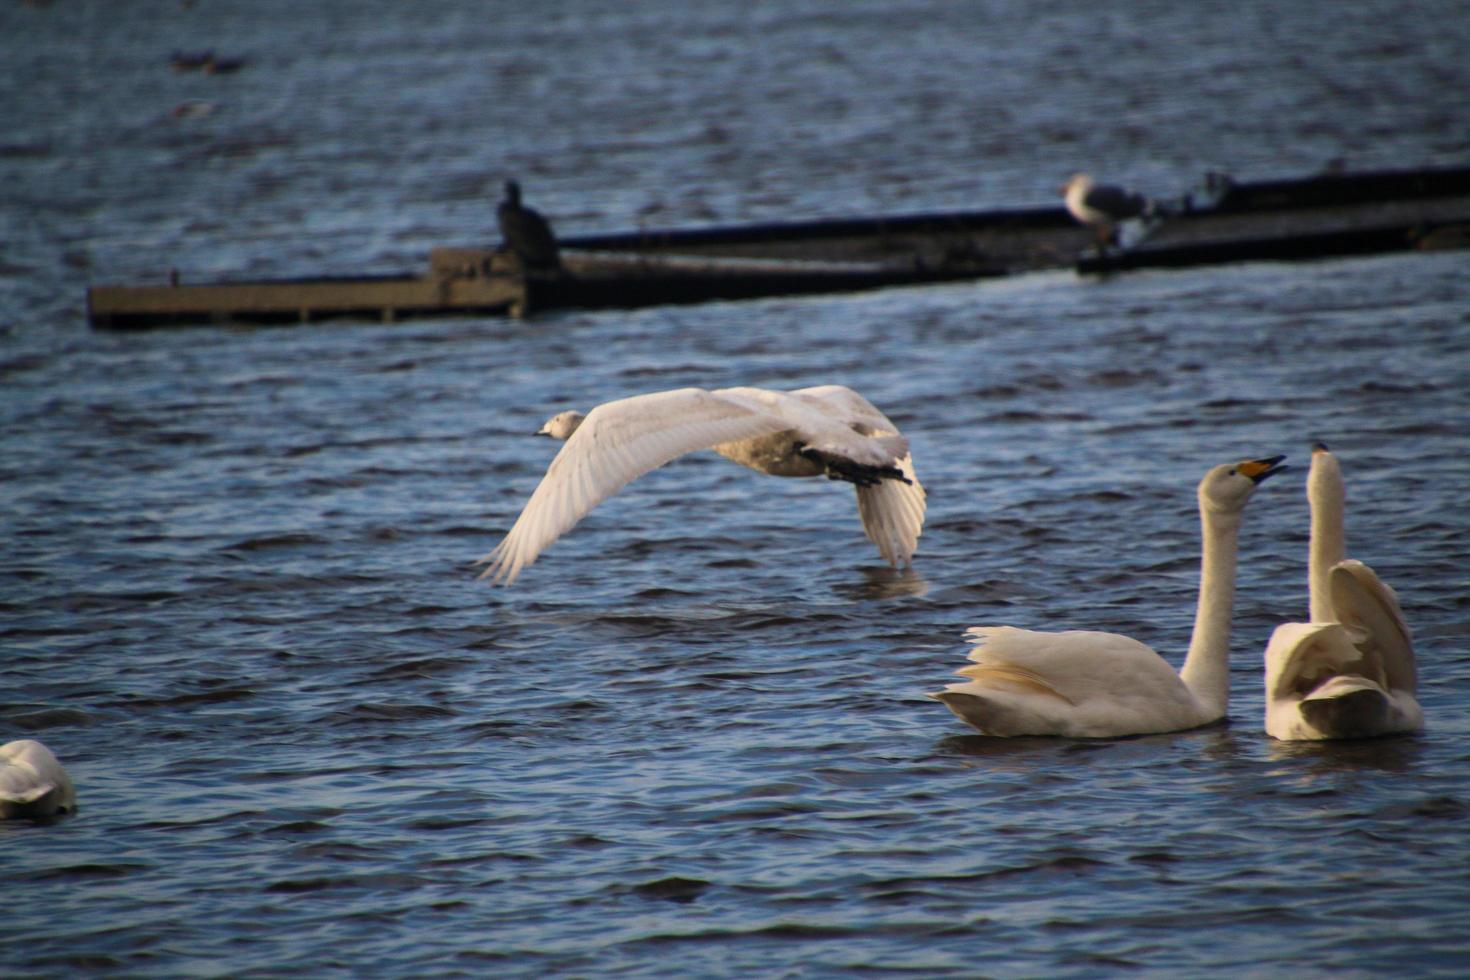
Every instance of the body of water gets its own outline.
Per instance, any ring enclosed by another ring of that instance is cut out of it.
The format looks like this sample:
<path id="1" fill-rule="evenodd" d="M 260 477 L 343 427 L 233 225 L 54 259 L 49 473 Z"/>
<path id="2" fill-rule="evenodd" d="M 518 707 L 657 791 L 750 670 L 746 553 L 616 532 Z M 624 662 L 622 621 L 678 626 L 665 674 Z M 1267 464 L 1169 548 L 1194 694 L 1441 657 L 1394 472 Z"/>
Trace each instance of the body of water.
<path id="1" fill-rule="evenodd" d="M 499 183 L 514 175 L 563 232 L 1048 203 L 1073 169 L 1173 194 L 1213 167 L 1251 178 L 1465 161 L 1470 22 L 1457 4 L 689 3 L 120 5 L 63 1 L 2 11 L 0 219 L 0 737 L 45 740 L 77 782 L 81 812 L 52 825 L 0 824 L 0 870 L 11 888 L 0 974 L 766 976 L 1463 975 L 1470 966 L 1470 506 L 1470 282 L 1465 251 L 1080 279 L 1068 273 L 873 293 L 503 319 L 92 334 L 84 321 L 88 283 L 418 270 L 434 245 L 489 243 Z M 509 527 L 555 450 L 529 435 L 552 412 L 664 387 L 826 384 L 859 389 L 905 429 L 932 506 L 913 571 L 890 571 L 863 537 L 845 485 L 764 478 L 702 453 L 648 475 L 597 510 L 506 591 L 476 583 L 474 562 Z M 1199 572 L 1194 483 L 1214 463 L 1284 452 L 1295 467 L 1257 492 L 1242 532 L 1229 725 L 1130 740 L 982 739 L 928 698 L 965 660 L 964 627 L 979 624 L 1123 630 L 1181 661 Z M 1279 744 L 1263 735 L 1262 650 L 1275 624 L 1306 617 L 1306 468 L 1313 439 L 1332 444 L 1349 480 L 1349 549 L 1397 588 L 1416 637 L 1427 729 L 1419 736 L 1326 745 Z M 210 48 L 247 62 L 233 75 L 171 72 L 170 52 Z"/>

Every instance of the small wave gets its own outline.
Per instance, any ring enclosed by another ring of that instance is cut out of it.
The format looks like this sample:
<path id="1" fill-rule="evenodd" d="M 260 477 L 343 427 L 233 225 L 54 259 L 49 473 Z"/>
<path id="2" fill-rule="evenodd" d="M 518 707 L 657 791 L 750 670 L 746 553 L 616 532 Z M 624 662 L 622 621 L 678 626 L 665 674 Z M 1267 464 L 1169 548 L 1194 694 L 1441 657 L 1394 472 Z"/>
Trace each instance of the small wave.
<path id="1" fill-rule="evenodd" d="M 219 548 L 223 552 L 242 552 L 249 553 L 266 550 L 296 548 L 328 544 L 327 538 L 306 532 L 281 532 L 242 539 Z"/>
<path id="2" fill-rule="evenodd" d="M 643 897 L 681 902 L 690 902 L 702 895 L 712 884 L 702 879 L 684 877 L 676 875 L 645 882 L 631 886 L 630 891 Z"/>
<path id="3" fill-rule="evenodd" d="M 334 712 L 325 719 L 331 724 L 371 724 L 438 719 L 457 717 L 459 712 L 439 705 L 383 702 L 364 702 L 347 709 Z"/>
<path id="4" fill-rule="evenodd" d="M 18 875 L 18 880 L 33 882 L 78 882 L 125 878 L 131 875 L 151 870 L 151 865 L 129 862 L 111 862 L 107 863 L 89 862 L 61 867 L 43 869 Z"/>
<path id="5" fill-rule="evenodd" d="M 96 723 L 96 718 L 87 712 L 71 708 L 53 708 L 8 716 L 7 723 L 25 731 L 35 731 L 60 727 L 86 727 Z M 0 705 L 0 711 L 5 706 Z"/>

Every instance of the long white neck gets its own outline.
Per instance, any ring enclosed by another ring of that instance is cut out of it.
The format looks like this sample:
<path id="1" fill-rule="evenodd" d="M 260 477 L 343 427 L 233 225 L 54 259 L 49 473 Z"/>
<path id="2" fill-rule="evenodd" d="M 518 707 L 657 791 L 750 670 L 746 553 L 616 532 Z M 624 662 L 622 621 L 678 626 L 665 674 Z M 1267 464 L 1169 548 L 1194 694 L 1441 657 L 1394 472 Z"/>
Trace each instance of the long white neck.
<path id="1" fill-rule="evenodd" d="M 1323 452 L 1315 452 L 1307 483 L 1307 493 L 1311 515 L 1309 554 L 1309 577 L 1310 619 L 1314 622 L 1332 622 L 1337 618 L 1332 606 L 1329 579 L 1330 568 L 1345 558 L 1345 493 L 1340 471 L 1334 458 Z"/>
<path id="2" fill-rule="evenodd" d="M 1201 507 L 1202 547 L 1200 591 L 1191 642 L 1180 675 L 1184 683 L 1208 712 L 1210 718 L 1223 717 L 1227 710 L 1229 691 L 1229 639 L 1236 579 L 1238 534 L 1241 521 L 1241 512 L 1222 513 Z"/>

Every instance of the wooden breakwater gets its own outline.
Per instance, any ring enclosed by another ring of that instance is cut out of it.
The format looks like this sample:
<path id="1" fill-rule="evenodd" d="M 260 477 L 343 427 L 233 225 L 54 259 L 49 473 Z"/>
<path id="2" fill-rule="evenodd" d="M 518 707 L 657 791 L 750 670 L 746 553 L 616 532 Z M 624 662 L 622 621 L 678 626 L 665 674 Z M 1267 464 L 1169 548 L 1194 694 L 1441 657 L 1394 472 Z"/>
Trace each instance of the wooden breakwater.
<path id="1" fill-rule="evenodd" d="M 1404 249 L 1470 248 L 1470 168 L 1331 175 L 1250 183 L 1214 182 L 1211 191 L 1161 202 L 1160 212 L 1128 230 L 1129 247 L 1097 250 L 1091 231 L 1078 226 L 1060 206 L 937 213 L 563 237 L 563 270 L 554 274 L 527 272 L 514 257 L 489 248 L 437 248 L 431 252 L 428 272 L 416 275 L 153 285 L 99 285 L 88 290 L 89 320 L 97 328 L 123 329 L 210 322 L 303 323 L 343 316 L 387 321 L 424 316 L 511 314 L 565 307 L 626 307 L 876 288 L 982 278 L 1063 267 L 1092 272 L 1256 260 L 1304 259 Z"/>

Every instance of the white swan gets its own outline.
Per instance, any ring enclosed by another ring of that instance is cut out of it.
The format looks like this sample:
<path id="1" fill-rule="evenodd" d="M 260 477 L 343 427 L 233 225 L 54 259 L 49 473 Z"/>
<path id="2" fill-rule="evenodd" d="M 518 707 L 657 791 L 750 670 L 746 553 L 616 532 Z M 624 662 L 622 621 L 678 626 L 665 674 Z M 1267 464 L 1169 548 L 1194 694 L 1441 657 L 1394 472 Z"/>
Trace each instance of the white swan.
<path id="1" fill-rule="evenodd" d="M 45 817 L 76 809 L 76 796 L 74 788 L 65 770 L 46 746 L 36 740 L 15 740 L 0 747 L 0 819 Z"/>
<path id="2" fill-rule="evenodd" d="M 1202 530 L 1201 582 L 1192 639 L 1182 668 L 1178 675 L 1152 648 L 1124 635 L 1092 631 L 1040 632 L 1009 627 L 972 627 L 966 634 L 977 642 L 968 657 L 975 663 L 956 672 L 970 679 L 931 695 L 981 733 L 994 736 L 1052 735 L 1101 738 L 1175 731 L 1201 726 L 1223 718 L 1227 712 L 1229 635 L 1235 586 L 1238 535 L 1244 508 L 1258 484 L 1283 468 L 1280 456 L 1213 467 L 1197 487 Z"/>
<path id="3" fill-rule="evenodd" d="M 710 448 L 726 458 L 768 475 L 800 477 L 825 476 L 854 483 L 862 526 L 883 557 L 895 567 L 910 564 L 925 516 L 925 493 L 914 472 L 906 440 L 886 417 L 858 393 L 842 386 L 830 385 L 785 392 L 743 387 L 711 391 L 687 388 L 635 396 L 599 405 L 586 415 L 568 411 L 552 417 L 538 433 L 566 441 L 505 539 L 480 562 L 489 564 L 480 577 L 509 585 L 538 555 L 597 505 L 633 479 L 691 451 Z"/>
<path id="4" fill-rule="evenodd" d="M 1411 636 L 1393 590 L 1379 580 L 1371 568 L 1358 561 L 1345 560 L 1345 491 L 1338 460 L 1323 444 L 1315 445 L 1306 488 L 1311 512 L 1309 560 L 1310 623 L 1285 623 L 1275 629 L 1265 652 L 1266 732 L 1280 740 L 1320 740 L 1363 737 L 1416 731 L 1423 727 L 1423 712 L 1416 698 L 1417 676 Z"/>

